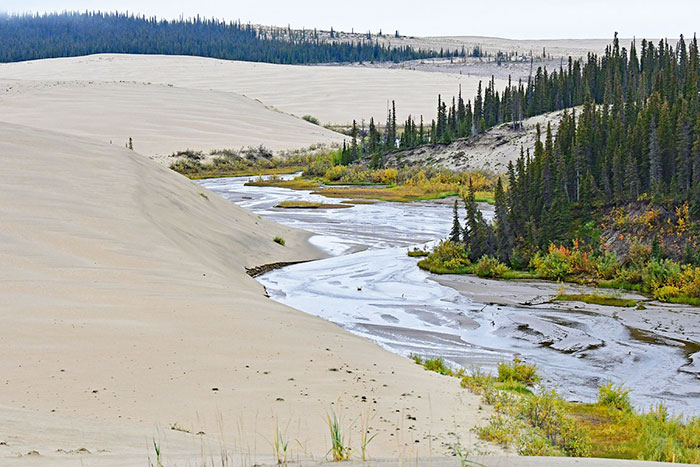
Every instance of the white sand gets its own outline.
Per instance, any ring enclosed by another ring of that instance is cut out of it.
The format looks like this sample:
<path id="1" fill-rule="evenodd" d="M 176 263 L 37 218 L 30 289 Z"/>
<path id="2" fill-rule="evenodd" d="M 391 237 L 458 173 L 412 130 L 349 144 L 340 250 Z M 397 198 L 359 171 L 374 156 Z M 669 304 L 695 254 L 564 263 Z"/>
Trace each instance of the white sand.
<path id="1" fill-rule="evenodd" d="M 3 120 L 94 139 L 104 143 L 124 147 L 132 137 L 134 149 L 168 165 L 174 160 L 168 156 L 179 150 L 190 149 L 205 151 L 263 145 L 274 151 L 307 147 L 319 143 L 327 144 L 342 143 L 344 136 L 267 107 L 259 102 L 234 93 L 217 91 L 171 87 L 165 85 L 128 82 L 97 82 L 77 81 L 61 82 L 18 80 L 0 82 L 0 110 Z"/>
<path id="2" fill-rule="evenodd" d="M 450 97 L 457 95 L 461 83 L 464 98 L 473 98 L 481 78 L 448 74 L 418 73 L 410 71 L 355 67 L 278 65 L 261 63 L 229 61 L 195 57 L 121 55 L 95 55 L 86 57 L 55 59 L 0 65 L 0 79 L 26 79 L 50 81 L 128 81 L 167 84 L 189 89 L 212 90 L 241 94 L 297 116 L 312 114 L 323 123 L 346 124 L 356 119 L 359 125 L 363 118 L 367 125 L 371 116 L 381 123 L 386 122 L 387 104 L 394 100 L 400 125 L 409 113 L 417 117 L 423 115 L 427 122 L 435 118 L 438 94 Z M 506 81 L 497 81 L 498 88 L 505 87 Z"/>
<path id="3" fill-rule="evenodd" d="M 268 461 L 276 422 L 287 431 L 294 457 L 322 459 L 329 447 L 324 415 L 338 398 L 348 422 L 365 413 L 373 417 L 371 427 L 380 433 L 369 448 L 373 456 L 444 455 L 457 432 L 468 447 L 475 441 L 469 429 L 484 418 L 478 398 L 460 389 L 458 380 L 426 372 L 409 360 L 389 353 L 323 320 L 283 306 L 265 297 L 261 286 L 245 274 L 244 266 L 318 257 L 306 241 L 307 234 L 261 219 L 130 150 L 63 135 L 0 123 L 0 164 L 3 168 L 0 195 L 0 215 L 3 225 L 0 249 L 0 308 L 3 320 L 0 345 L 2 383 L 0 421 L 0 464 L 36 449 L 45 464 L 57 465 L 61 459 L 74 462 L 77 455 L 55 452 L 87 448 L 90 465 L 100 459 L 99 449 L 143 458 L 156 425 L 169 434 L 168 427 L 175 423 L 196 433 L 203 430 L 215 447 L 221 430 L 232 452 Z M 200 454 L 177 444 L 164 452 L 197 458 Z M 59 426 L 70 426 L 82 434 L 70 440 Z M 286 238 L 286 248 L 271 241 L 276 234 Z M 358 449 L 359 425 L 354 428 L 352 445 Z M 17 409 L 28 411 L 26 419 L 17 417 Z"/>

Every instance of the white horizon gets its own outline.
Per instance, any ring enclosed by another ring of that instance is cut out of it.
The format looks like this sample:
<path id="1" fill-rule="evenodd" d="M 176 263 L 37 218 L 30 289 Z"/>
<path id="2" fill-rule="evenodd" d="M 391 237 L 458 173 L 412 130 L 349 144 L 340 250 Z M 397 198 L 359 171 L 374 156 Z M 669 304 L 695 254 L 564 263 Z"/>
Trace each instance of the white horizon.
<path id="1" fill-rule="evenodd" d="M 366 32 L 392 34 L 397 30 L 401 35 L 422 37 L 435 36 L 464 36 L 520 40 L 611 39 L 616 31 L 621 38 L 676 39 L 682 34 L 689 39 L 696 31 L 697 25 L 693 23 L 700 13 L 700 8 L 693 1 L 681 0 L 674 2 L 674 8 L 661 9 L 649 0 L 621 0 L 617 1 L 591 0 L 580 2 L 569 0 L 536 1 L 525 3 L 514 0 L 502 0 L 495 12 L 490 4 L 465 1 L 446 0 L 432 3 L 435 19 L 425 14 L 425 3 L 414 0 L 375 2 L 368 0 L 356 0 L 353 8 L 341 9 L 323 0 L 307 0 L 292 2 L 276 0 L 259 1 L 255 4 L 233 5 L 222 0 L 203 0 L 195 4 L 182 0 L 166 1 L 104 0 L 6 0 L 0 11 L 7 13 L 37 13 L 69 11 L 117 11 L 168 19 L 197 16 L 269 26 L 328 30 L 332 27 L 338 31 L 362 33 Z"/>

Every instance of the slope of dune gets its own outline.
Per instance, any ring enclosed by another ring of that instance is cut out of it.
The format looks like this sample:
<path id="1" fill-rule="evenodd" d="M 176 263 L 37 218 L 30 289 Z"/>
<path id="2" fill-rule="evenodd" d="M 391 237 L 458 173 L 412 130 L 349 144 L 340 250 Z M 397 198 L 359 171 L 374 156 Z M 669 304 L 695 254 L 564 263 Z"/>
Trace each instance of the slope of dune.
<path id="1" fill-rule="evenodd" d="M 141 82 L 122 82 L 0 80 L 0 120 L 91 138 L 124 147 L 131 137 L 135 150 L 167 164 L 173 161 L 167 157 L 178 150 L 191 149 L 204 151 L 262 145 L 274 151 L 307 147 L 318 143 L 335 144 L 343 142 L 342 135 L 265 106 L 259 102 L 231 92 L 181 88 Z"/>
<path id="2" fill-rule="evenodd" d="M 475 95 L 480 77 L 372 68 L 368 67 L 298 66 L 220 60 L 196 57 L 100 54 L 84 57 L 53 59 L 0 65 L 0 78 L 54 81 L 117 81 L 122 80 L 170 85 L 189 89 L 212 90 L 241 94 L 283 111 L 300 117 L 306 114 L 315 115 L 322 123 L 346 124 L 356 119 L 359 125 L 364 118 L 366 125 L 372 116 L 378 122 L 386 121 L 387 107 L 394 99 L 399 123 L 409 114 L 416 116 L 423 115 L 428 122 L 435 116 L 438 93 L 449 99 L 458 93 L 460 84 L 465 98 L 471 98 Z M 497 80 L 497 88 L 505 87 L 506 81 Z"/>
<path id="3" fill-rule="evenodd" d="M 200 457 L 200 446 L 222 446 L 238 459 L 270 461 L 272 436 L 277 426 L 292 441 L 290 458 L 323 459 L 329 447 L 324 416 L 333 407 L 349 422 L 365 414 L 373 432 L 379 433 L 369 449 L 374 457 L 447 454 L 457 432 L 465 446 L 474 446 L 470 428 L 484 418 L 478 398 L 461 389 L 457 380 L 424 371 L 409 360 L 390 353 L 323 320 L 286 307 L 265 297 L 263 287 L 247 275 L 243 267 L 319 257 L 320 253 L 307 244 L 307 233 L 275 224 L 242 209 L 130 150 L 71 136 L 3 123 L 0 127 L 0 163 L 4 180 L 0 187 L 0 311 L 3 323 L 0 339 L 0 372 L 3 376 L 0 411 L 0 464 L 20 463 L 18 456 L 36 449 L 45 465 L 75 465 L 75 449 L 85 448 L 80 458 L 88 464 L 144 465 L 154 436 L 162 444 L 166 459 L 180 459 L 186 466 Z M 273 242 L 275 234 L 286 238 L 286 248 Z M 170 432 L 174 425 L 193 433 Z M 352 435 L 357 449 L 359 424 Z"/>

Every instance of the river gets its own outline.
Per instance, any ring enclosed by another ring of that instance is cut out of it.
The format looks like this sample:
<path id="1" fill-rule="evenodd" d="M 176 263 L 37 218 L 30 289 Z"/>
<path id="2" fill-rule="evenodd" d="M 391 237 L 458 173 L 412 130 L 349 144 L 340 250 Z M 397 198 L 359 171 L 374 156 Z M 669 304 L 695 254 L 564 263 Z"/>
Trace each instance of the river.
<path id="1" fill-rule="evenodd" d="M 283 224 L 315 232 L 310 241 L 330 254 L 329 258 L 282 268 L 258 277 L 273 299 L 308 313 L 324 318 L 389 350 L 407 356 L 413 354 L 431 357 L 442 357 L 451 364 L 468 368 L 476 365 L 492 373 L 499 362 L 511 360 L 515 355 L 528 362 L 536 364 L 544 385 L 555 389 L 568 400 L 590 402 L 596 399 L 598 385 L 609 381 L 626 383 L 633 405 L 644 410 L 662 401 L 673 413 L 700 414 L 700 381 L 697 376 L 678 370 L 689 363 L 689 354 L 676 340 L 652 338 L 611 316 L 589 311 L 490 305 L 473 301 L 451 288 L 439 284 L 427 273 L 416 267 L 416 259 L 407 256 L 408 247 L 419 246 L 447 237 L 452 221 L 452 204 L 436 201 L 364 204 L 347 209 L 281 209 L 273 207 L 283 200 L 338 202 L 309 192 L 270 187 L 244 187 L 249 177 L 200 180 L 202 185 L 242 207 Z M 484 215 L 489 218 L 492 214 L 487 208 Z"/>

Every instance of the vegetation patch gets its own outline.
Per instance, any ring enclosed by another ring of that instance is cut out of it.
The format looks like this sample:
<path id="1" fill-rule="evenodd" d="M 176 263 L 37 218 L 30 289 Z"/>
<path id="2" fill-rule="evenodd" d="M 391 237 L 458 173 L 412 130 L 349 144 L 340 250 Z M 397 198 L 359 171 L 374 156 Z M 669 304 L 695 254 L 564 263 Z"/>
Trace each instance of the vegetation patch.
<path id="1" fill-rule="evenodd" d="M 317 182 L 299 178 L 288 180 L 273 176 L 266 179 L 259 177 L 257 179 L 246 182 L 244 186 L 271 187 L 278 187 L 296 190 L 312 190 L 317 188 L 321 185 Z"/>
<path id="2" fill-rule="evenodd" d="M 340 203 L 355 205 L 369 205 L 376 204 L 376 201 L 367 199 L 355 199 L 351 200 L 344 200 Z"/>
<path id="3" fill-rule="evenodd" d="M 465 374 L 453 373 L 461 378 L 461 386 L 482 395 L 482 402 L 493 406 L 495 412 L 486 426 L 475 429 L 481 438 L 515 449 L 520 455 L 558 455 L 674 462 L 700 463 L 700 417 L 671 416 L 662 404 L 645 413 L 634 411 L 629 400 L 629 392 L 621 385 L 606 384 L 599 387 L 598 402 L 590 404 L 564 402 L 555 392 L 542 389 L 532 393 L 528 388 L 539 380 L 534 367 L 516 359 L 511 363 L 502 363 L 498 368 L 498 377 L 493 377 L 476 368 Z"/>
<path id="4" fill-rule="evenodd" d="M 413 249 L 408 251 L 407 253 L 409 257 L 425 257 L 429 255 L 429 252 L 416 247 Z"/>
<path id="5" fill-rule="evenodd" d="M 589 294 L 560 294 L 555 297 L 555 300 L 562 301 L 577 301 L 592 304 L 608 306 L 623 307 L 637 307 L 637 301 L 633 299 L 626 299 L 609 295 Z"/>
<path id="6" fill-rule="evenodd" d="M 336 209 L 351 208 L 354 206 L 347 204 L 337 204 L 325 203 L 302 201 L 283 201 L 276 205 L 275 208 L 296 209 Z"/>
<path id="7" fill-rule="evenodd" d="M 278 236 L 275 236 L 273 240 L 274 242 L 279 244 L 280 245 L 285 246 L 286 242 L 285 241 L 282 237 Z"/>

